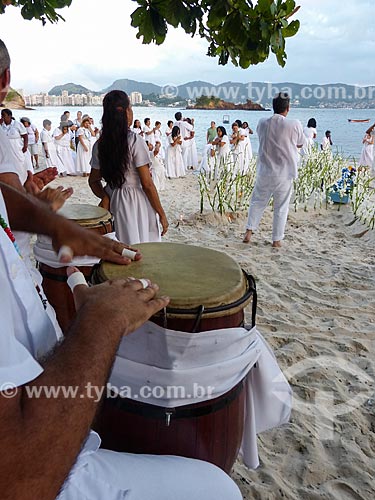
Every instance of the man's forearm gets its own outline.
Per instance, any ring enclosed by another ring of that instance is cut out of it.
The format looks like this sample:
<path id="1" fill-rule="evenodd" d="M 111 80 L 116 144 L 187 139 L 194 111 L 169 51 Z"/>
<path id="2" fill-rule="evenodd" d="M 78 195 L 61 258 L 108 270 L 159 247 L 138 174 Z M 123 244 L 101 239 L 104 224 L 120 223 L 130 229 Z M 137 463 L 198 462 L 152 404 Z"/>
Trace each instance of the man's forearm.
<path id="1" fill-rule="evenodd" d="M 23 193 L 8 185 L 0 182 L 0 188 L 2 192 L 7 209 L 10 225 L 12 229 L 27 232 L 52 236 L 57 223 L 66 223 L 65 219 L 48 210 L 43 204 L 32 197 L 27 196 L 23 191 Z"/>
<path id="2" fill-rule="evenodd" d="M 87 383 L 101 391 L 106 382 L 121 338 L 124 331 L 124 325 L 109 319 L 105 327 L 98 331 L 98 309 L 83 308 L 76 319 L 69 336 L 45 364 L 45 371 L 33 382 L 22 388 L 19 404 L 18 420 L 13 418 L 8 427 L 9 439 L 5 438 L 4 449 L 12 450 L 11 455 L 16 456 L 15 448 L 21 450 L 24 461 L 10 457 L 8 461 L 9 471 L 2 463 L 2 476 L 10 478 L 12 499 L 39 498 L 46 500 L 54 500 L 74 463 L 86 438 L 98 407 L 97 392 L 94 398 L 87 393 Z M 49 398 L 42 392 L 40 397 L 30 398 L 30 390 L 49 388 L 77 389 L 77 395 L 64 398 L 64 393 L 59 393 L 58 397 Z M 4 494 L 4 488 L 2 484 L 0 489 Z M 3 419 L 2 425 L 6 424 Z"/>

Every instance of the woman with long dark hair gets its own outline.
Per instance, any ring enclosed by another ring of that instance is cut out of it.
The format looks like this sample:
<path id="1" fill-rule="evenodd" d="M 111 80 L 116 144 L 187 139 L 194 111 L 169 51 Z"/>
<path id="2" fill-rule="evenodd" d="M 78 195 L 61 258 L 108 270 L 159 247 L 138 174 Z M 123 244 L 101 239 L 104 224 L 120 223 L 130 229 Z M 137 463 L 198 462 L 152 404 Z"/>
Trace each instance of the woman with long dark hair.
<path id="1" fill-rule="evenodd" d="M 225 163 L 229 154 L 230 150 L 230 141 L 227 135 L 226 130 L 224 126 L 218 126 L 216 130 L 217 130 L 217 136 L 215 140 L 214 140 L 212 144 L 217 146 L 217 159 L 218 163 L 224 162 Z"/>
<path id="2" fill-rule="evenodd" d="M 92 168 L 89 179 L 89 184 L 94 194 L 101 199 L 101 206 L 110 210 L 114 217 L 116 235 L 120 241 L 130 244 L 135 244 L 145 242 L 160 241 L 160 223 L 162 227 L 161 235 L 166 234 L 168 227 L 168 222 L 150 174 L 149 164 L 150 160 L 148 149 L 142 137 L 133 133 L 130 129 L 133 119 L 133 114 L 128 96 L 124 91 L 115 90 L 108 93 L 103 100 L 103 106 L 102 129 L 100 137 L 94 146 L 91 163 Z M 102 178 L 106 181 L 107 185 L 103 187 Z"/>
<path id="3" fill-rule="evenodd" d="M 183 160 L 182 151 L 182 139 L 179 126 L 174 126 L 168 140 L 169 141 L 167 150 L 166 159 L 166 176 L 169 178 L 176 178 L 185 176 L 185 168 Z"/>

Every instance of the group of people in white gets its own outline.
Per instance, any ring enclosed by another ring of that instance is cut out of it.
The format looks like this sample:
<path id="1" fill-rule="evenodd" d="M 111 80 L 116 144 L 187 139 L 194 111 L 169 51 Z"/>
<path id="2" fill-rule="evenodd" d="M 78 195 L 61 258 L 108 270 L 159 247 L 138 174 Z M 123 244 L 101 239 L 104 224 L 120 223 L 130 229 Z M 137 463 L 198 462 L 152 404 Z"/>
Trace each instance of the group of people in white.
<path id="1" fill-rule="evenodd" d="M 69 110 L 63 113 L 59 126 L 52 131 L 52 122 L 48 119 L 43 120 L 43 128 L 40 134 L 37 128 L 28 117 L 22 117 L 19 121 L 14 118 L 11 110 L 3 109 L 1 113 L 1 126 L 10 140 L 13 152 L 19 163 L 19 169 L 33 172 L 39 168 L 39 142 L 41 145 L 47 167 L 56 167 L 60 176 L 73 175 L 88 176 L 91 168 L 90 164 L 92 148 L 98 137 L 99 129 L 95 127 L 93 119 L 79 110 L 75 119 L 71 122 Z"/>
<path id="2" fill-rule="evenodd" d="M 225 126 L 217 126 L 213 120 L 210 127 L 207 131 L 207 143 L 203 151 L 202 160 L 199 170 L 207 173 L 213 171 L 217 172 L 219 167 L 229 161 L 233 166 L 234 173 L 246 173 L 250 165 L 250 161 L 253 156 L 250 135 L 254 133 L 247 123 L 237 119 L 232 125 L 232 133 L 228 136 Z"/>
<path id="3" fill-rule="evenodd" d="M 198 158 L 194 127 L 194 119 L 187 118 L 183 118 L 181 112 L 175 113 L 175 121 L 169 120 L 164 135 L 161 129 L 161 121 L 156 121 L 152 127 L 151 118 L 145 118 L 143 127 L 139 119 L 134 120 L 132 131 L 144 139 L 150 152 L 150 156 L 151 168 L 153 179 L 158 190 L 164 190 L 166 176 L 168 179 L 184 177 L 188 170 L 196 170 L 198 166 Z"/>

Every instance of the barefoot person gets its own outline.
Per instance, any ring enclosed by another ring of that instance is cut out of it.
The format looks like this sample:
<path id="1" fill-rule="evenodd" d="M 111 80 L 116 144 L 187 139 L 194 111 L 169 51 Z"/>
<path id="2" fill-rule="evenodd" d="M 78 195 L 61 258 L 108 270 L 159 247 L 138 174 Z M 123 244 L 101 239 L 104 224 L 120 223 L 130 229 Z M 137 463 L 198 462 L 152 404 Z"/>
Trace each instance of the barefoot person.
<path id="1" fill-rule="evenodd" d="M 288 214 L 290 197 L 292 193 L 293 181 L 297 176 L 298 163 L 297 148 L 301 148 L 304 144 L 304 136 L 301 123 L 297 120 L 286 120 L 290 107 L 290 97 L 284 93 L 279 93 L 273 100 L 274 115 L 270 118 L 260 120 L 257 127 L 257 131 L 259 139 L 259 146 L 257 170 L 257 177 L 250 204 L 245 235 L 243 239 L 243 243 L 249 243 L 253 233 L 257 229 L 264 211 L 272 196 L 274 201 L 273 231 L 272 235 L 273 247 L 281 247 L 281 241 L 284 237 L 284 232 Z"/>
<path id="2" fill-rule="evenodd" d="M 125 245 L 99 236 L 55 214 L 24 194 L 0 183 L 0 277 L 2 287 L 0 349 L 0 449 L 6 451 L 0 455 L 0 490 L 2 500 L 42 499 L 47 500 L 118 500 L 127 498 L 137 500 L 212 500 L 217 499 L 240 500 L 241 494 L 230 478 L 217 468 L 204 462 L 177 457 L 148 456 L 117 453 L 101 449 L 99 436 L 89 430 L 98 406 L 97 398 L 89 394 L 88 387 L 104 388 L 121 338 L 137 328 L 153 314 L 168 304 L 168 297 L 155 298 L 158 287 L 146 280 L 119 280 L 88 288 L 75 268 L 69 268 L 69 281 L 74 294 L 77 315 L 66 338 L 62 341 L 61 334 L 47 314 L 38 292 L 17 250 L 11 228 L 51 236 L 54 248 L 61 254 L 61 261 L 67 263 L 74 255 L 92 255 L 121 264 L 129 262 L 122 254 Z M 0 39 L 0 102 L 4 97 L 9 85 L 9 57 L 4 44 Z M 54 397 L 48 397 L 47 390 L 73 387 L 78 397 L 65 397 L 61 392 Z M 0 165 L 10 164 L 13 159 L 2 146 L 7 142 L 0 142 Z M 98 329 L 104 317 L 106 321 L 104 329 Z"/>

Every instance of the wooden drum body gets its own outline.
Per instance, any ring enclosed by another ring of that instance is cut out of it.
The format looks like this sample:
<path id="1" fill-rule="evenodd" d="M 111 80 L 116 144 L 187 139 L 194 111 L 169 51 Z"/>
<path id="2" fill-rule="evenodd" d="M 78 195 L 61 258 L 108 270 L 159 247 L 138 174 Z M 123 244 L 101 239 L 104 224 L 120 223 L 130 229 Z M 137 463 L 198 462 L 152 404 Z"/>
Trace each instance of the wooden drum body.
<path id="1" fill-rule="evenodd" d="M 245 306 L 253 299 L 253 321 L 255 321 L 256 295 L 254 280 L 243 272 L 236 262 L 227 255 L 216 251 L 182 244 L 162 243 L 146 243 L 137 246 L 143 255 L 142 260 L 123 267 L 104 262 L 94 273 L 95 284 L 106 280 L 132 276 L 136 278 L 149 278 L 160 286 L 160 295 L 168 295 L 171 299 L 168 308 L 150 320 L 168 329 L 188 332 L 199 332 L 243 326 Z M 97 420 L 96 428 L 101 435 L 103 447 L 118 451 L 137 453 L 177 455 L 209 461 L 229 472 L 238 454 L 242 438 L 244 418 L 244 380 L 218 398 L 175 408 L 167 408 L 119 397 L 106 399 Z"/>
<path id="2" fill-rule="evenodd" d="M 56 258 L 56 267 L 43 262 L 39 260 L 38 267 L 43 279 L 42 285 L 47 298 L 54 309 L 60 326 L 63 332 L 66 332 L 75 315 L 75 308 L 72 294 L 67 282 L 66 267 L 61 267 Z M 112 216 L 108 211 L 100 207 L 84 204 L 72 204 L 63 207 L 59 212 L 59 214 L 77 223 L 82 227 L 102 235 L 112 232 Z M 90 278 L 94 262 L 90 265 L 76 265 L 85 276 L 87 280 Z M 49 239 L 43 237 L 38 237 L 37 245 L 48 247 L 49 244 L 53 255 L 52 245 Z"/>

